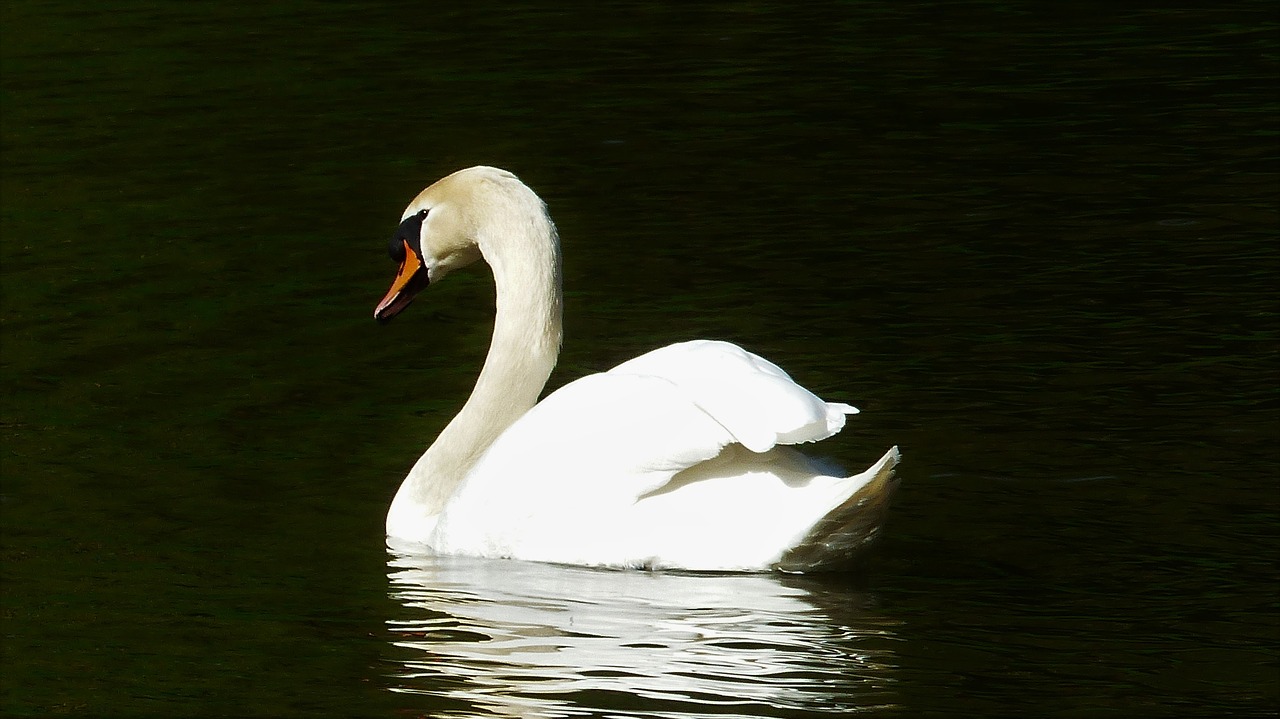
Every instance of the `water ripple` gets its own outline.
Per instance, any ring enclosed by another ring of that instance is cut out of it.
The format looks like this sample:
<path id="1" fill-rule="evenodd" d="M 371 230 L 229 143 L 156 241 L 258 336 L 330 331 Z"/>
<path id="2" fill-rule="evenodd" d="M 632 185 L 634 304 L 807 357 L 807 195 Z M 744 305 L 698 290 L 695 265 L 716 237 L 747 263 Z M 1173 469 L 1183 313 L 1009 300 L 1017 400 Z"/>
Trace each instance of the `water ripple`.
<path id="1" fill-rule="evenodd" d="M 437 715 L 547 717 L 587 715 L 695 717 L 714 716 L 818 716 L 892 706 L 892 624 L 860 607 L 859 597 L 845 590 L 827 591 L 819 581 L 749 575 L 709 576 L 606 571 L 525 563 L 401 554 L 389 561 L 392 594 L 404 611 L 388 621 L 397 667 L 390 690 L 440 700 Z"/>

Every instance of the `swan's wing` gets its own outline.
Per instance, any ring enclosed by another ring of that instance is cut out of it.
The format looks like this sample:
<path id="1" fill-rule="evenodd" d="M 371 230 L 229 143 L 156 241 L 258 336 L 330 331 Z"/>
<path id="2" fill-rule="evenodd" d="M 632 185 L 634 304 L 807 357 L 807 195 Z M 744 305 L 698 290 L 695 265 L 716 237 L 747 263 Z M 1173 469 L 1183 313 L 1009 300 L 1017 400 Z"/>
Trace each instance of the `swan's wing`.
<path id="1" fill-rule="evenodd" d="M 775 476 L 779 456 L 767 451 L 779 444 L 817 441 L 838 432 L 851 406 L 826 403 L 793 382 L 777 367 L 728 343 L 698 342 L 669 346 L 634 359 L 608 372 L 584 377 L 555 391 L 509 427 L 478 460 L 442 514 L 436 531 L 436 549 L 485 555 L 599 563 L 599 557 L 629 557 L 634 548 L 659 544 L 653 533 L 661 533 L 669 545 L 684 535 L 672 526 L 709 527 L 717 522 L 708 511 L 735 525 L 767 526 L 790 512 L 806 513 L 800 504 L 790 509 L 769 498 L 786 488 Z M 707 475 L 708 498 L 690 503 L 687 487 L 679 500 L 667 490 L 678 474 L 681 486 Z M 725 466 L 723 450 L 736 442 L 744 446 L 732 468 Z M 830 477 L 812 483 L 815 492 L 835 491 L 836 478 Z M 760 520 L 734 507 L 759 504 Z M 637 515 L 638 502 L 648 509 Z M 582 547 L 585 536 L 594 546 Z M 696 474 L 681 473 L 697 466 Z"/>
<path id="2" fill-rule="evenodd" d="M 575 497 L 584 503 L 630 501 L 662 485 L 678 472 L 715 456 L 735 439 L 722 425 L 683 396 L 672 382 L 655 376 L 602 373 L 583 377 L 558 389 L 510 426 L 489 448 L 470 471 L 452 505 L 466 500 L 471 493 L 492 497 L 500 487 L 505 497 L 529 495 L 523 499 L 537 503 L 537 495 L 560 498 Z"/>
<path id="3" fill-rule="evenodd" d="M 696 340 L 663 347 L 623 363 L 607 373 L 613 375 L 636 375 L 660 377 L 673 383 L 684 397 L 721 424 L 735 440 L 755 452 L 765 452 L 777 444 L 795 444 L 826 439 L 843 429 L 846 414 L 858 413 L 857 409 L 846 404 L 825 402 L 795 382 L 781 369 L 767 360 L 727 342 Z"/>
<path id="4" fill-rule="evenodd" d="M 777 445 L 821 440 L 841 430 L 845 414 L 858 411 L 847 405 L 824 402 L 797 384 L 773 364 L 726 342 L 694 341 L 664 347 L 624 363 L 607 372 L 581 378 L 558 389 L 510 426 L 479 459 L 450 504 L 455 508 L 481 498 L 491 503 L 495 496 L 514 497 L 536 503 L 539 495 L 590 497 L 590 501 L 632 502 L 664 485 L 676 473 L 717 456 L 729 444 L 737 442 L 760 454 Z"/>

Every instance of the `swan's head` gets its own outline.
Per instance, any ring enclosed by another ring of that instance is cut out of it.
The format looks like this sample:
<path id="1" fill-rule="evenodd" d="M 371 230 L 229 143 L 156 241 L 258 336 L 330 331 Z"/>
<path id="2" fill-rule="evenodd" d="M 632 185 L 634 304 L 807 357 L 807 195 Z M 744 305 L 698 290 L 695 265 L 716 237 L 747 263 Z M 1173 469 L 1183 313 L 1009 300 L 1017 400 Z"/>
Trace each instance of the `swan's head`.
<path id="1" fill-rule="evenodd" d="M 374 318 L 380 322 L 388 322 L 407 307 L 418 293 L 453 270 L 471 264 L 482 257 L 482 243 L 487 229 L 497 221 L 510 215 L 505 209 L 516 208 L 530 196 L 541 208 L 541 201 L 511 173 L 496 168 L 479 166 L 455 172 L 423 190 L 405 210 L 400 224 L 389 243 L 389 253 L 399 267 L 390 289 L 375 309 Z"/>

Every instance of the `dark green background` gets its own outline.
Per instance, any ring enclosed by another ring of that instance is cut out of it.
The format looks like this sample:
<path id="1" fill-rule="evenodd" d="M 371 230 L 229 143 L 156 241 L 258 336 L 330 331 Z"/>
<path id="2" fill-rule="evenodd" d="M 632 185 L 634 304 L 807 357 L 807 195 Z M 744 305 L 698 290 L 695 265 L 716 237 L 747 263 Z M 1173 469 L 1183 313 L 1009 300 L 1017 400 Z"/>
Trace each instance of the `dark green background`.
<path id="1" fill-rule="evenodd" d="M 415 611 L 390 594 L 381 532 L 385 507 L 404 472 L 464 399 L 486 345 L 493 299 L 483 272 L 449 277 L 387 328 L 370 318 L 394 271 L 384 248 L 406 202 L 436 177 L 475 163 L 512 169 L 546 199 L 564 238 L 568 337 L 554 386 L 661 344 L 701 336 L 734 340 L 774 360 L 823 397 L 857 403 L 865 412 L 822 449 L 849 466 L 864 466 L 895 442 L 905 451 L 902 492 L 869 574 L 806 583 L 835 622 L 893 625 L 888 697 L 813 676 L 813 716 L 873 705 L 881 716 L 1261 716 L 1277 709 L 1277 206 L 1277 10 L 1262 0 L 1188 9 L 1024 2 L 612 3 L 84 3 L 6 1 L 2 22 L 3 560 L 1 710 L 8 715 L 430 715 L 445 707 L 428 677 L 403 694 L 405 657 L 386 621 Z M 693 713 L 689 707 L 634 696 L 615 711 Z M 734 710 L 747 715 L 796 715 L 797 708 L 759 704 Z M 588 691 L 561 698 L 587 714 L 601 699 Z"/>

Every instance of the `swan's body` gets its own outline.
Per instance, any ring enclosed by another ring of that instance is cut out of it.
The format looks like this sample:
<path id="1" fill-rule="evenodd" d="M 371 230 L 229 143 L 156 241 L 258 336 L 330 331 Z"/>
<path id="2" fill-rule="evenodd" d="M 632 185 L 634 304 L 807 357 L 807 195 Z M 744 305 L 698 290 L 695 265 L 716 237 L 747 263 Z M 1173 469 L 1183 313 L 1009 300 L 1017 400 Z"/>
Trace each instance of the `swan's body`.
<path id="1" fill-rule="evenodd" d="M 408 474 L 387 513 L 388 537 L 426 544 L 439 553 L 604 566 L 724 570 L 813 569 L 844 562 L 877 532 L 891 493 L 896 446 L 862 474 L 847 477 L 785 446 L 824 439 L 838 433 L 854 407 L 820 400 L 771 363 L 728 342 L 696 341 L 667 346 L 564 386 L 537 404 L 537 399 L 556 362 L 561 336 L 558 238 L 541 200 L 512 174 L 480 166 L 452 174 L 423 191 L 406 210 L 391 252 L 403 261 L 392 288 L 374 313 L 384 322 L 407 306 L 416 292 L 456 268 L 483 257 L 494 271 L 498 307 L 492 344 L 470 399 Z"/>

